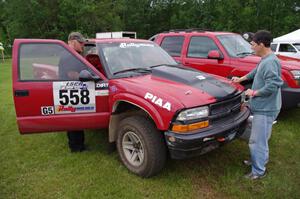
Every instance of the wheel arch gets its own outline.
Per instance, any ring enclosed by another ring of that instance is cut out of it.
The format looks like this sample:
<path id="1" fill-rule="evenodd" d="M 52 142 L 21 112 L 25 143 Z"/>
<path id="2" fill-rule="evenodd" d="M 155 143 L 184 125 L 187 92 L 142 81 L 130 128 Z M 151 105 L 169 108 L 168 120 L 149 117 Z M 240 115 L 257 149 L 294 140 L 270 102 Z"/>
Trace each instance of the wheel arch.
<path id="1" fill-rule="evenodd" d="M 109 124 L 109 142 L 115 142 L 117 137 L 117 133 L 118 123 L 123 119 L 130 116 L 136 115 L 140 115 L 149 118 L 154 124 L 158 130 L 160 129 L 164 129 L 165 127 L 162 119 L 159 113 L 154 107 L 151 109 L 148 108 L 148 110 L 142 107 L 149 107 L 147 103 L 146 106 L 142 106 L 139 104 L 126 100 L 116 100 L 112 108 L 112 112 Z"/>

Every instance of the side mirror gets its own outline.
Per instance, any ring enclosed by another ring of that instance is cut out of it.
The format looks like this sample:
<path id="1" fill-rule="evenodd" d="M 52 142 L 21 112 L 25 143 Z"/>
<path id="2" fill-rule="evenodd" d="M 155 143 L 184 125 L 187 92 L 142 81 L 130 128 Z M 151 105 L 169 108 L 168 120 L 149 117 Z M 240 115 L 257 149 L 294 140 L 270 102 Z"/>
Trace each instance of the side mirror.
<path id="1" fill-rule="evenodd" d="M 223 57 L 219 51 L 217 50 L 213 50 L 209 51 L 208 55 L 208 59 L 213 59 L 222 60 L 223 58 Z"/>
<path id="2" fill-rule="evenodd" d="M 90 81 L 97 81 L 101 80 L 101 78 L 97 76 L 93 76 L 92 73 L 87 70 L 82 70 L 79 74 L 79 80 L 83 82 Z"/>

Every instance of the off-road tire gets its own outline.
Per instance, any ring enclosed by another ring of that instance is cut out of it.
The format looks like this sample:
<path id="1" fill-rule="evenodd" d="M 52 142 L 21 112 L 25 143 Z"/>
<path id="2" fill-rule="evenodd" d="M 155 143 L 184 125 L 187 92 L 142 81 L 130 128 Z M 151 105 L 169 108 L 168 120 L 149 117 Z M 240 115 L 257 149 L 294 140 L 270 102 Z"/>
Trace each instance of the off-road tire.
<path id="1" fill-rule="evenodd" d="M 167 153 L 166 152 L 166 146 L 163 138 L 163 134 L 158 131 L 156 127 L 151 120 L 145 117 L 141 116 L 132 116 L 122 120 L 119 125 L 117 141 L 117 149 L 121 160 L 124 165 L 132 172 L 142 177 L 150 177 L 160 172 L 165 165 Z M 143 161 L 140 161 L 140 165 L 135 165 L 127 158 L 130 151 L 123 148 L 124 139 L 128 138 L 129 134 L 137 136 L 144 151 L 143 156 Z"/>

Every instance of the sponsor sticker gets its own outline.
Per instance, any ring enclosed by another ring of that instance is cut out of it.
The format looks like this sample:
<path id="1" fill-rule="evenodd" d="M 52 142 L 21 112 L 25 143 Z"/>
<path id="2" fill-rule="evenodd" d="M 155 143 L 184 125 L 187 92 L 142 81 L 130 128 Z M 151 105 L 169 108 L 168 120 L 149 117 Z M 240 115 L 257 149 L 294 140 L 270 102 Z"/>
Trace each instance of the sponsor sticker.
<path id="1" fill-rule="evenodd" d="M 98 82 L 97 84 L 96 82 L 95 89 L 95 96 L 108 96 L 109 94 L 109 83 L 107 82 Z"/>
<path id="2" fill-rule="evenodd" d="M 54 106 L 54 110 L 55 114 L 66 114 L 90 112 L 95 112 L 96 110 L 95 99 L 95 83 L 93 82 L 67 81 L 69 82 L 53 82 L 53 92 Z"/>
<path id="3" fill-rule="evenodd" d="M 118 91 L 116 90 L 118 90 L 116 86 L 114 86 L 114 85 L 110 87 L 110 92 L 114 93 Z"/>
<path id="4" fill-rule="evenodd" d="M 105 82 L 103 83 L 96 83 L 96 90 L 99 89 L 108 89 L 109 85 L 109 83 Z"/>
<path id="5" fill-rule="evenodd" d="M 154 45 L 153 44 L 139 43 L 120 43 L 120 46 L 118 47 L 122 48 L 137 47 L 135 48 L 144 47 L 154 47 Z"/>
<path id="6" fill-rule="evenodd" d="M 150 101 L 156 105 L 157 105 L 162 108 L 167 109 L 169 112 L 171 109 L 171 103 L 158 97 L 159 96 L 156 96 L 151 93 L 147 92 L 144 97 L 146 99 Z"/>
<path id="7" fill-rule="evenodd" d="M 41 107 L 41 114 L 44 115 L 53 115 L 54 114 L 54 110 L 53 106 L 45 106 Z"/>
<path id="8" fill-rule="evenodd" d="M 108 89 L 106 90 L 96 90 L 95 92 L 95 96 L 108 96 L 109 94 L 109 90 Z"/>
<path id="9" fill-rule="evenodd" d="M 196 79 L 202 80 L 206 79 L 206 77 L 202 75 L 199 75 L 195 77 L 198 78 Z"/>

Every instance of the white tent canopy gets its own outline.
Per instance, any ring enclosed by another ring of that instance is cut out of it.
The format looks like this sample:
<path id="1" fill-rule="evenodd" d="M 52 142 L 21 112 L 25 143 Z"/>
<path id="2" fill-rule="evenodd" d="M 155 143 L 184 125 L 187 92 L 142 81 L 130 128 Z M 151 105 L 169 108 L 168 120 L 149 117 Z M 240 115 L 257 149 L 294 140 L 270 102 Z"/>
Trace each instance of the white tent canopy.
<path id="1" fill-rule="evenodd" d="M 273 39 L 273 42 L 276 43 L 281 42 L 296 43 L 300 43 L 300 29 L 297 30 L 287 34 Z"/>

